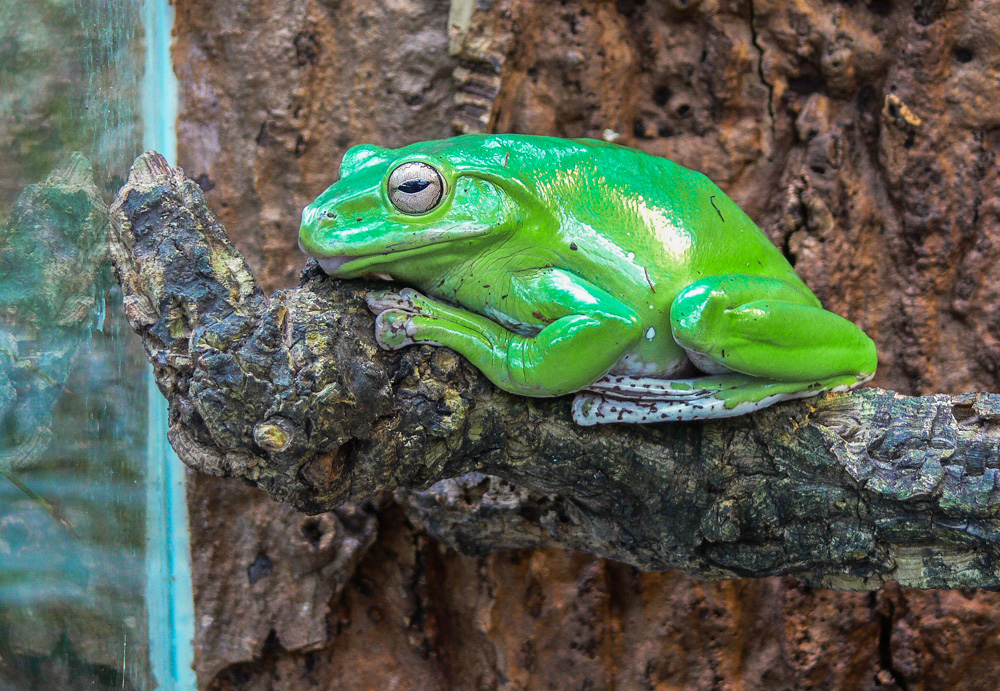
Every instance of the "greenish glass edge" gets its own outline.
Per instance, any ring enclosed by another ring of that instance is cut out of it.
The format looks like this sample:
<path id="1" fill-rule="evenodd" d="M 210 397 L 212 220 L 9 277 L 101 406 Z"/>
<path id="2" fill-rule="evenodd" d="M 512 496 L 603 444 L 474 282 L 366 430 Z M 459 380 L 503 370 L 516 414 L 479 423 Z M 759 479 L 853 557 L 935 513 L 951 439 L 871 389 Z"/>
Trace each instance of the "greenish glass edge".
<path id="1" fill-rule="evenodd" d="M 150 663 L 157 688 L 163 691 L 194 691 L 197 685 L 193 665 L 194 615 L 191 579 L 190 548 L 185 481 L 185 468 L 167 441 L 167 404 L 156 386 L 151 368 L 147 367 L 148 396 L 146 597 L 149 627 L 149 647 Z M 145 67 L 142 89 L 143 148 L 158 150 L 174 166 L 177 145 L 175 128 L 178 90 L 170 59 L 170 44 L 173 16 L 168 0 L 144 0 L 143 17 L 146 38 Z"/>

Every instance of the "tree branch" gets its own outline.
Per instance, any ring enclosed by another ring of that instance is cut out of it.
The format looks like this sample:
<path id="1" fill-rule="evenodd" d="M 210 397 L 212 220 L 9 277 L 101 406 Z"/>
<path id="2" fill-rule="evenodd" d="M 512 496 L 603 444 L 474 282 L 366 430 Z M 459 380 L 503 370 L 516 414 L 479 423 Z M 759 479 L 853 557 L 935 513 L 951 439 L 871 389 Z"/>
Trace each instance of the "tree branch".
<path id="1" fill-rule="evenodd" d="M 552 544 L 583 550 L 653 570 L 675 568 L 705 579 L 793 574 L 812 584 L 845 588 L 876 588 L 888 579 L 923 587 L 1000 586 L 999 395 L 908 397 L 876 389 L 779 405 L 753 415 L 707 424 L 577 427 L 569 417 L 569 399 L 526 399 L 499 391 L 460 357 L 442 348 L 418 347 L 391 354 L 378 350 L 363 296 L 375 283 L 331 281 L 310 262 L 297 288 L 266 297 L 206 204 L 199 188 L 154 153 L 139 158 L 113 207 L 111 249 L 129 320 L 144 342 L 161 390 L 170 402 L 170 439 L 181 458 L 196 470 L 241 478 L 306 512 L 329 510 L 344 501 L 393 490 L 427 528 L 461 550 L 477 554 L 498 548 Z"/>

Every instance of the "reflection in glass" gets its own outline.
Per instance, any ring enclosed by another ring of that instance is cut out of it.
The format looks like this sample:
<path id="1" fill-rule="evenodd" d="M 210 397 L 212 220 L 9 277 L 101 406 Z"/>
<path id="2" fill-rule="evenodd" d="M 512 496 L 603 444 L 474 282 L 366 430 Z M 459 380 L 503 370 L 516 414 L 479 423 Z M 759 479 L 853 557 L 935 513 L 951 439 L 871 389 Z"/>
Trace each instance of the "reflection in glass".
<path id="1" fill-rule="evenodd" d="M 0 691 L 46 689 L 152 689 L 145 599 L 147 396 L 143 354 L 120 314 L 120 300 L 105 257 L 106 206 L 140 147 L 142 128 L 139 106 L 143 59 L 142 5 L 138 0 L 1 0 L 0 5 Z"/>

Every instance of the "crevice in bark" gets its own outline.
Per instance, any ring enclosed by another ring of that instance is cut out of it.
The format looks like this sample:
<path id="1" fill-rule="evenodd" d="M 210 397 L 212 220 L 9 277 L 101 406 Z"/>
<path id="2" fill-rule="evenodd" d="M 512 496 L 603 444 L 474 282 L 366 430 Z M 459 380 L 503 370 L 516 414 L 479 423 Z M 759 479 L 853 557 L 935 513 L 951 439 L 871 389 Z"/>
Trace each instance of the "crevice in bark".
<path id="1" fill-rule="evenodd" d="M 878 612 L 879 624 L 879 657 L 882 668 L 888 672 L 895 683 L 902 691 L 908 691 L 908 685 L 904 676 L 901 671 L 897 669 L 893 661 L 892 644 L 892 635 L 894 624 L 894 618 L 895 608 L 892 602 L 886 602 L 887 612 Z"/>
<path id="2" fill-rule="evenodd" d="M 774 137 L 776 128 L 774 102 L 774 86 L 766 77 L 764 67 L 764 62 L 765 50 L 760 40 L 756 23 L 756 12 L 754 0 L 748 0 L 749 14 L 749 27 L 751 35 L 751 41 L 758 53 L 757 66 L 757 73 L 760 80 L 768 92 L 767 108 L 769 117 L 770 129 L 772 137 Z"/>

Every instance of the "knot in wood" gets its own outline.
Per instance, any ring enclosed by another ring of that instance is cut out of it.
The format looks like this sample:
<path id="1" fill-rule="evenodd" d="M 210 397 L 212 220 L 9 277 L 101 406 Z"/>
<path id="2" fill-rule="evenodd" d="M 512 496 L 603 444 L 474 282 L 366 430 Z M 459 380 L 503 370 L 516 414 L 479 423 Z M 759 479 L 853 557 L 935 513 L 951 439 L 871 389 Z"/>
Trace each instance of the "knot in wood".
<path id="1" fill-rule="evenodd" d="M 280 419 L 273 419 L 259 423 L 254 427 L 253 434 L 255 443 L 263 449 L 269 452 L 280 452 L 288 448 L 292 438 L 292 432 L 287 421 Z"/>

